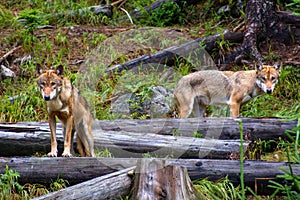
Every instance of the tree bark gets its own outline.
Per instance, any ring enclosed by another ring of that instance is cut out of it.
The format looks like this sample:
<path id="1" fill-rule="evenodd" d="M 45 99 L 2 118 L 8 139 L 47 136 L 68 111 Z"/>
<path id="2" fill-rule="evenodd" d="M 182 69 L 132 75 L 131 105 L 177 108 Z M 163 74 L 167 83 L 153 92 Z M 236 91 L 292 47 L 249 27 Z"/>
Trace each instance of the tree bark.
<path id="1" fill-rule="evenodd" d="M 190 179 L 186 168 L 181 166 L 177 166 L 165 165 L 165 161 L 156 159 L 143 159 L 138 161 L 135 173 L 133 191 L 132 200 L 157 200 L 161 199 L 170 200 L 196 200 L 200 198 Z"/>
<path id="2" fill-rule="evenodd" d="M 116 199 L 125 198 L 129 194 L 132 181 L 130 176 L 128 174 L 136 168 L 132 167 L 119 171 L 87 181 L 67 188 L 38 197 L 33 200 L 54 199 L 64 200 L 75 199 L 87 200 L 94 199 L 101 199 L 112 200 Z"/>
<path id="3" fill-rule="evenodd" d="M 248 0 L 247 3 L 245 12 L 247 21 L 246 26 L 246 30 L 244 34 L 243 42 L 240 47 L 236 48 L 225 57 L 224 63 L 233 63 L 231 62 L 240 63 L 244 59 L 249 57 L 253 59 L 257 62 L 262 62 L 263 60 L 262 56 L 258 50 L 258 46 L 261 41 L 268 39 L 272 39 L 281 42 L 285 44 L 291 44 L 292 40 L 290 29 L 289 30 L 288 26 L 282 23 L 279 18 L 275 11 L 275 2 L 271 1 L 259 0 Z"/>
<path id="4" fill-rule="evenodd" d="M 152 153 L 160 155 L 173 154 L 171 155 L 189 158 L 193 157 L 199 158 L 201 152 L 205 152 L 206 156 L 214 158 L 225 158 L 233 152 L 238 152 L 238 141 L 233 141 L 239 139 L 239 126 L 237 122 L 234 118 L 189 118 L 187 119 L 162 119 L 140 120 L 96 120 L 93 124 L 93 130 L 96 148 L 109 148 L 118 156 L 123 157 L 128 156 L 141 157 L 145 153 Z M 48 123 L 32 122 L 22 122 L 14 124 L 0 124 L 0 156 L 29 156 L 38 152 L 47 154 L 50 149 L 50 132 Z M 280 138 L 286 138 L 285 131 L 293 129 L 297 124 L 297 120 L 269 119 L 241 118 L 244 132 L 244 139 L 248 140 L 254 140 L 258 138 L 264 140 L 268 139 L 277 140 Z M 57 125 L 57 137 L 59 148 L 59 155 L 63 149 L 63 143 L 62 128 L 60 122 Z M 197 134 L 204 138 L 194 138 Z M 211 140 L 213 138 L 221 141 Z"/>
<path id="5" fill-rule="evenodd" d="M 115 157 L 143 157 L 145 153 L 148 153 L 160 157 L 171 156 L 185 158 L 229 158 L 232 153 L 234 154 L 239 152 L 239 140 L 223 140 L 174 136 L 167 136 L 150 133 L 133 133 L 121 131 L 104 131 L 100 129 L 94 130 L 93 131 L 95 147 L 101 149 L 108 148 Z M 25 132 L 20 132 L 16 133 L 12 132 L 0 132 L 0 156 L 24 156 L 33 155 L 38 149 L 40 153 L 47 153 L 50 149 L 50 132 L 44 129 L 43 130 L 31 133 Z M 63 149 L 63 136 L 61 127 L 57 127 L 57 139 L 59 146 L 59 156 Z M 248 146 L 248 142 L 244 142 L 245 148 Z"/>
<path id="6" fill-rule="evenodd" d="M 204 138 L 212 138 L 224 140 L 234 139 L 240 139 L 240 134 L 239 125 L 235 118 L 218 118 L 211 117 L 207 118 L 197 118 L 175 119 L 161 119 L 139 120 L 100 120 L 94 121 L 94 126 L 95 130 L 116 131 L 134 132 L 145 133 L 153 133 L 163 135 L 172 135 L 179 136 L 194 137 L 195 132 L 201 133 Z M 252 141 L 256 139 L 269 140 L 278 140 L 279 138 L 283 138 L 287 139 L 285 132 L 286 130 L 290 130 L 297 126 L 297 120 L 291 120 L 271 118 L 240 118 L 242 122 L 244 134 L 244 139 Z"/>
<path id="7" fill-rule="evenodd" d="M 0 158 L 0 174 L 5 173 L 5 166 L 8 165 L 8 167 L 16 170 L 20 175 L 18 180 L 19 184 L 32 183 L 50 184 L 51 180 L 56 180 L 58 177 L 66 180 L 72 185 L 114 172 L 120 170 L 135 166 L 137 163 L 137 159 L 133 158 L 55 158 L 31 157 L 29 158 Z M 229 180 L 235 185 L 239 185 L 240 181 L 240 168 L 238 160 L 220 160 L 198 159 L 163 159 L 165 163 L 165 166 L 179 166 L 186 167 L 188 171 L 191 180 L 200 180 L 204 178 L 215 181 L 228 176 Z M 277 175 L 285 174 L 282 169 L 289 171 L 288 163 L 282 162 L 269 162 L 249 160 L 245 160 L 244 163 L 245 185 L 250 187 L 254 190 L 256 186 L 258 194 L 269 194 L 272 192 L 267 186 L 269 180 L 275 180 L 283 184 L 284 180 L 278 179 Z M 292 164 L 293 174 L 300 176 L 300 165 L 296 164 Z"/>

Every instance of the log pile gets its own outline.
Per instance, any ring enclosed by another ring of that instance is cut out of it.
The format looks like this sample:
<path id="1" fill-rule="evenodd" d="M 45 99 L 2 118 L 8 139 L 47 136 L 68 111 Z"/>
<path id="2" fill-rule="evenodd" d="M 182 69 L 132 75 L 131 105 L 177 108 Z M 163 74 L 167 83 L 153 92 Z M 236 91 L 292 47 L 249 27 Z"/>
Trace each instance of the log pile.
<path id="1" fill-rule="evenodd" d="M 58 177 L 67 180 L 71 185 L 78 184 L 75 188 L 82 188 L 77 191 L 72 192 L 83 193 L 87 190 L 84 186 L 91 186 L 91 194 L 94 193 L 92 185 L 100 183 L 102 179 L 110 182 L 105 184 L 118 184 L 120 185 L 115 187 L 122 187 L 129 195 L 130 191 L 127 187 L 133 184 L 133 176 L 131 172 L 130 181 L 127 177 L 128 172 L 132 170 L 139 162 L 140 171 L 135 171 L 136 175 L 139 172 L 148 172 L 142 170 L 141 167 L 145 168 L 148 164 L 149 169 L 156 167 L 162 169 L 171 166 L 178 166 L 183 168 L 176 169 L 184 173 L 178 177 L 186 177 L 184 171 L 186 167 L 190 180 L 200 180 L 204 178 L 214 181 L 227 176 L 236 187 L 240 182 L 239 178 L 240 168 L 238 160 L 224 160 L 202 159 L 150 159 L 122 158 L 82 158 L 78 157 L 70 158 L 45 158 L 31 157 L 27 158 L 0 158 L 0 173 L 4 173 L 6 164 L 21 174 L 20 178 L 18 179 L 21 184 L 30 183 L 50 184 L 50 182 Z M 282 184 L 284 180 L 277 179 L 277 175 L 284 174 L 283 170 L 289 170 L 289 163 L 281 162 L 271 162 L 244 160 L 245 185 L 262 194 L 268 194 L 272 191 L 267 186 L 269 180 L 275 180 Z M 300 166 L 296 164 L 291 165 L 294 175 L 300 175 Z M 74 189 L 72 186 L 60 192 L 56 192 L 55 195 L 64 193 L 66 194 Z M 109 179 L 120 175 L 125 179 L 116 183 L 116 179 Z M 99 189 L 98 194 L 109 192 L 104 189 Z M 165 167 L 157 167 L 157 163 Z M 166 168 L 165 170 L 169 170 L 173 169 Z M 152 176 L 156 176 L 152 172 Z"/>

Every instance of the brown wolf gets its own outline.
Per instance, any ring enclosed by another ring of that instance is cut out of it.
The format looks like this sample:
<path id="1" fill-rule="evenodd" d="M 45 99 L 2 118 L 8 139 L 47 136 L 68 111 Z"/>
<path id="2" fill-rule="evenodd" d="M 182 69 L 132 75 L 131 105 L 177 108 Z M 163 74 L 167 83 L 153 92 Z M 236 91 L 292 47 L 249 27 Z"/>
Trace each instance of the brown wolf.
<path id="1" fill-rule="evenodd" d="M 256 66 L 256 70 L 242 71 L 233 72 L 231 71 L 226 71 L 208 70 L 192 73 L 181 78 L 174 90 L 174 96 L 179 112 L 179 117 L 184 118 L 188 117 L 193 113 L 194 117 L 200 117 L 205 115 L 205 106 L 210 105 L 227 104 L 230 108 L 230 116 L 235 117 L 239 116 L 239 110 L 241 105 L 264 92 L 269 94 L 273 92 L 274 88 L 278 81 L 280 74 L 280 67 L 276 63 L 274 66 L 264 65 L 261 64 Z"/>
<path id="2" fill-rule="evenodd" d="M 38 87 L 42 94 L 43 98 L 46 102 L 49 123 L 51 134 L 51 151 L 47 156 L 53 157 L 57 157 L 56 125 L 56 116 L 60 119 L 63 125 L 64 145 L 64 150 L 61 156 L 68 157 L 75 155 L 73 148 L 73 139 L 76 130 L 77 140 L 77 147 L 81 156 L 90 156 L 95 157 L 94 152 L 94 142 L 92 132 L 92 121 L 93 119 L 91 113 L 85 100 L 80 93 L 71 83 L 69 79 L 63 77 L 63 67 L 59 66 L 56 70 L 43 70 L 39 67 L 37 67 L 37 71 L 38 75 L 37 82 Z"/>

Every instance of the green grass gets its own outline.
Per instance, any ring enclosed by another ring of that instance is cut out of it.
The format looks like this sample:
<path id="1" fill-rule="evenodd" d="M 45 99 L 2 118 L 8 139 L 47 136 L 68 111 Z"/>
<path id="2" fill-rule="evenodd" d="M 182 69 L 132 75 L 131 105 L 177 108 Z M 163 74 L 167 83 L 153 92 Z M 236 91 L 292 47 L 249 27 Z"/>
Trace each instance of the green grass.
<path id="1" fill-rule="evenodd" d="M 210 180 L 205 179 L 194 181 L 193 182 L 194 186 L 201 196 L 200 195 L 200 199 L 215 200 L 232 200 L 241 199 L 239 187 L 235 188 L 226 176 L 225 178 L 221 179 L 216 182 L 208 181 Z"/>

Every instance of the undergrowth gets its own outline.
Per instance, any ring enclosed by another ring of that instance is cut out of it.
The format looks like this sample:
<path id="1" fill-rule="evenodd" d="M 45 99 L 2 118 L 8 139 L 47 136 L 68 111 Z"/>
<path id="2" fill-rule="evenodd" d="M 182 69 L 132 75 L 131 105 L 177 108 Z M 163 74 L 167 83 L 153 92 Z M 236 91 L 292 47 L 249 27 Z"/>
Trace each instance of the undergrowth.
<path id="1" fill-rule="evenodd" d="M 20 178 L 20 174 L 13 169 L 10 169 L 6 164 L 5 172 L 4 174 L 0 174 L 0 199 L 11 200 L 25 200 L 47 194 L 47 193 L 56 191 L 65 188 L 69 185 L 68 181 L 64 180 L 65 179 L 58 178 L 54 181 L 52 181 L 49 187 L 47 187 L 41 184 L 30 184 L 28 183 L 23 186 L 18 183 L 18 178 Z"/>

